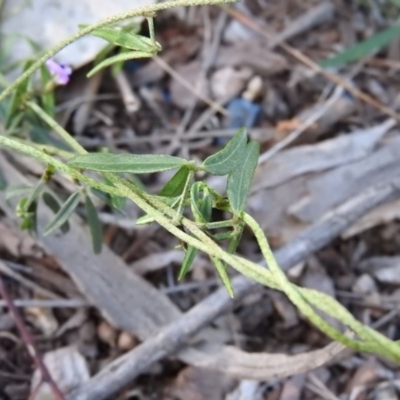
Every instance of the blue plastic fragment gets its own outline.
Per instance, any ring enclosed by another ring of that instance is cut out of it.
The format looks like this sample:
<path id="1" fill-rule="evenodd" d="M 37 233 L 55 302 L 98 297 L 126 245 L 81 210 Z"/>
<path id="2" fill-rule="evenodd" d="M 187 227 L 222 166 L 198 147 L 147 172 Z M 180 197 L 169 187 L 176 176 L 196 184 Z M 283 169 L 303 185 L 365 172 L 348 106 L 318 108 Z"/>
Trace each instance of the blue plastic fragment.
<path id="1" fill-rule="evenodd" d="M 227 110 L 229 114 L 225 122 L 225 126 L 229 129 L 252 128 L 256 124 L 261 112 L 261 105 L 253 103 L 248 100 L 241 98 L 236 98 L 231 101 L 227 106 Z M 229 139 L 227 138 L 217 138 L 216 142 L 218 146 L 226 144 Z"/>
<path id="2" fill-rule="evenodd" d="M 261 111 L 261 106 L 242 98 L 236 98 L 229 103 L 227 109 L 229 116 L 227 122 L 227 128 L 232 129 L 238 129 L 244 127 L 248 128 L 252 128 L 256 123 Z"/>

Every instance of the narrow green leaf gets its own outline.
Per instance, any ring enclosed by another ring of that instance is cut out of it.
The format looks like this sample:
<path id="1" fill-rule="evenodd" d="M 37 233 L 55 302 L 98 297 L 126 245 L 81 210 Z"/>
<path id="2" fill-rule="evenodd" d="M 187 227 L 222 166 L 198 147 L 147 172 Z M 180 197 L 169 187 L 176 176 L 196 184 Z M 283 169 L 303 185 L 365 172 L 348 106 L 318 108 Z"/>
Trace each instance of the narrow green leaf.
<path id="1" fill-rule="evenodd" d="M 144 52 L 149 52 L 154 46 L 154 42 L 149 38 L 141 35 L 133 34 L 122 29 L 106 27 L 98 28 L 92 31 L 91 34 L 92 35 L 103 39 L 114 45 L 132 50 Z"/>
<path id="2" fill-rule="evenodd" d="M 6 200 L 9 200 L 14 197 L 26 197 L 30 196 L 33 192 L 35 188 L 33 186 L 23 185 L 12 185 L 14 186 L 9 186 L 6 191 Z"/>
<path id="3" fill-rule="evenodd" d="M 42 88 L 41 101 L 44 109 L 49 116 L 54 117 L 55 113 L 55 105 L 54 92 L 53 90 L 49 91 L 48 90 L 47 86 L 50 81 L 51 83 L 53 79 L 49 71 L 45 65 L 42 65 L 40 69 L 42 84 Z"/>
<path id="4" fill-rule="evenodd" d="M 240 158 L 240 166 L 228 175 L 227 190 L 227 194 L 233 212 L 237 214 L 241 213 L 245 208 L 255 170 L 257 166 L 259 154 L 259 144 L 255 142 L 251 142 L 247 144 L 245 151 Z"/>
<path id="5" fill-rule="evenodd" d="M 115 63 L 111 66 L 110 71 L 112 76 L 115 77 L 120 73 L 124 66 L 125 62 L 126 61 L 122 61 Z M 118 54 L 120 54 L 127 53 L 129 50 L 123 48 L 119 48 Z"/>
<path id="6" fill-rule="evenodd" d="M 186 183 L 189 175 L 190 171 L 185 165 L 178 170 L 175 174 L 165 185 L 161 190 L 158 195 L 168 197 L 176 197 L 180 196 L 183 192 Z"/>
<path id="7" fill-rule="evenodd" d="M 91 70 L 87 74 L 87 78 L 92 76 L 101 70 L 107 67 L 116 63 L 122 62 L 133 59 L 148 58 L 152 57 L 155 53 L 149 52 L 129 51 L 131 52 L 124 52 L 108 58 L 104 60 L 97 65 Z"/>
<path id="8" fill-rule="evenodd" d="M 110 196 L 109 194 L 102 191 L 98 189 L 94 188 L 90 188 L 91 193 L 97 197 L 105 203 L 111 207 L 112 206 Z"/>
<path id="9" fill-rule="evenodd" d="M 127 199 L 127 198 L 119 196 L 114 195 L 110 195 L 111 205 L 113 208 L 119 211 L 122 211 L 125 206 Z"/>
<path id="10" fill-rule="evenodd" d="M 192 212 L 196 221 L 205 223 L 211 221 L 212 205 L 212 199 L 209 192 L 207 185 L 202 182 L 197 182 L 192 185 L 190 194 L 191 196 L 191 206 Z"/>
<path id="11" fill-rule="evenodd" d="M 7 181 L 4 175 L 3 170 L 0 169 L 0 190 L 3 190 L 7 188 Z"/>
<path id="12" fill-rule="evenodd" d="M 232 298 L 234 297 L 234 293 L 226 267 L 218 258 L 210 256 L 211 260 L 215 266 L 218 273 L 221 279 L 229 294 Z"/>
<path id="13" fill-rule="evenodd" d="M 214 175 L 226 175 L 233 171 L 236 167 L 240 159 L 240 155 L 244 150 L 246 146 L 247 138 L 247 133 L 245 128 L 239 130 L 235 135 L 227 144 L 222 150 L 212 155 L 205 160 L 203 164 L 204 169 L 208 172 Z"/>
<path id="14" fill-rule="evenodd" d="M 85 204 L 87 217 L 92 239 L 92 243 L 93 249 L 95 254 L 99 254 L 101 252 L 103 239 L 102 236 L 102 225 L 100 220 L 96 209 L 92 201 L 88 195 L 87 195 L 85 200 Z"/>
<path id="15" fill-rule="evenodd" d="M 191 267 L 195 258 L 198 253 L 198 249 L 190 245 L 189 245 L 186 250 L 185 252 L 185 256 L 179 273 L 178 280 L 180 280 L 184 278 Z"/>
<path id="16" fill-rule="evenodd" d="M 71 195 L 61 207 L 57 213 L 54 217 L 45 228 L 44 235 L 46 236 L 61 227 L 68 219 L 74 211 L 78 205 L 81 197 L 81 192 L 76 192 Z"/>
<path id="17" fill-rule="evenodd" d="M 103 61 L 105 59 L 106 59 L 109 54 L 114 50 L 115 46 L 112 44 L 108 43 L 97 55 L 93 61 L 94 65 L 96 65 Z"/>
<path id="18" fill-rule="evenodd" d="M 155 218 L 148 214 L 145 214 L 137 219 L 136 224 L 138 226 L 146 225 L 151 223 L 155 222 Z"/>
<path id="19" fill-rule="evenodd" d="M 58 213 L 61 207 L 60 203 L 58 201 L 51 193 L 45 192 L 42 195 L 43 200 L 46 205 L 52 210 L 54 214 Z M 60 228 L 63 233 L 67 233 L 69 230 L 69 223 L 67 220 Z"/>
<path id="20" fill-rule="evenodd" d="M 388 44 L 393 40 L 400 35 L 400 24 L 397 24 L 374 35 L 363 41 L 352 46 L 335 56 L 322 61 L 320 65 L 325 68 L 332 67 L 340 67 L 346 65 L 372 53 L 379 50 Z"/>
<path id="21" fill-rule="evenodd" d="M 145 155 L 123 154 L 97 153 L 88 153 L 90 154 L 79 155 L 72 158 L 68 161 L 69 166 L 82 169 L 103 172 L 130 172 L 138 174 L 147 173 L 151 173 L 173 169 L 189 164 L 187 160 L 181 158 L 165 155 Z"/>
<path id="22" fill-rule="evenodd" d="M 115 49 L 116 45 L 112 44 L 113 43 L 108 43 L 97 55 L 94 60 L 94 65 L 96 65 L 102 61 Z M 136 23 L 132 23 L 128 25 L 121 28 L 123 31 L 128 32 L 132 35 L 138 34 L 140 30 L 140 24 Z M 86 27 L 88 25 L 80 25 L 80 28 Z"/>
<path id="23" fill-rule="evenodd" d="M 15 89 L 10 104 L 7 114 L 7 117 L 4 125 L 8 128 L 12 120 L 18 113 L 19 108 L 24 105 L 24 98 L 26 95 L 30 81 L 29 79 L 26 79 Z M 33 63 L 32 59 L 25 62 L 23 69 L 24 73 Z"/>

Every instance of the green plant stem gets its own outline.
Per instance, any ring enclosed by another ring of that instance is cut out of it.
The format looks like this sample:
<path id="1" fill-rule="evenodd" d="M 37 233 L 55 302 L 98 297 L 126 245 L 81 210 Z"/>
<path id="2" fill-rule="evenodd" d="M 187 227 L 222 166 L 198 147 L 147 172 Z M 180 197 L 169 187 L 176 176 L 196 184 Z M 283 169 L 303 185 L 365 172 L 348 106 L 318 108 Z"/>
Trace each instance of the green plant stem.
<path id="1" fill-rule="evenodd" d="M 0 103 L 13 92 L 13 90 L 26 80 L 50 58 L 57 54 L 61 50 L 78 39 L 90 33 L 95 29 L 116 23 L 130 18 L 158 12 L 165 9 L 184 6 L 194 6 L 218 4 L 229 3 L 235 2 L 237 0 L 174 0 L 137 8 L 132 10 L 111 16 L 80 30 L 57 45 L 48 51 L 36 61 L 18 78 L 0 94 Z"/>
<path id="2" fill-rule="evenodd" d="M 181 198 L 178 204 L 177 213 L 178 217 L 176 220 L 175 216 L 172 222 L 175 225 L 179 223 L 183 215 L 184 210 L 190 186 L 190 182 L 191 182 L 194 175 L 194 171 L 190 171 L 186 179 L 185 185 L 183 191 L 181 195 Z"/>
<path id="3" fill-rule="evenodd" d="M 85 154 L 88 152 L 61 126 L 37 104 L 31 101 L 29 101 L 25 104 L 35 113 L 54 130 L 55 130 L 66 143 L 79 154 Z"/>
<path id="4" fill-rule="evenodd" d="M 210 246 L 206 252 L 210 254 L 215 265 L 221 266 L 222 264 L 218 259 L 223 259 L 227 254 L 194 223 L 192 221 L 184 219 L 183 224 L 193 235 L 187 235 L 182 231 L 176 228 L 176 222 L 177 218 L 182 218 L 182 209 L 177 212 L 160 201 L 153 196 L 149 195 L 131 183 L 126 181 L 114 174 L 104 174 L 104 176 L 112 182 L 118 190 L 129 190 L 125 195 L 137 204 L 170 232 L 176 236 L 182 235 L 186 238 L 179 237 L 184 241 L 203 251 L 198 244 L 190 243 L 187 239 L 195 240 L 198 239 Z M 314 311 L 290 283 L 274 261 L 273 267 L 274 273 L 280 272 L 278 279 L 283 277 L 285 285 L 278 285 L 309 319 L 330 337 L 343 342 L 351 347 L 360 349 L 360 343 L 352 341 L 333 328 L 315 313 Z M 88 152 L 55 121 L 38 106 L 35 104 L 29 104 L 30 108 L 50 126 L 73 148 L 80 154 L 84 154 Z M 245 216 L 245 220 L 254 231 L 259 242 L 261 250 L 269 265 L 271 265 L 271 258 L 275 260 L 267 242 L 261 230 L 254 220 L 249 216 Z M 232 260 L 227 262 L 237 269 L 238 265 Z M 85 175 L 81 174 L 80 180 L 88 179 Z M 227 286 L 229 292 L 232 296 L 232 288 Z M 228 281 L 226 276 L 222 276 L 224 282 Z M 218 258 L 211 250 L 214 250 L 219 256 Z M 241 271 L 247 276 L 249 271 Z M 157 219 L 156 214 L 159 218 L 163 218 L 163 221 Z M 172 220 L 165 218 L 165 215 L 170 217 Z M 355 329 L 363 334 L 363 330 Z M 221 274 L 220 268 L 217 268 L 219 273 Z M 94 181 L 88 184 L 93 185 Z M 121 195 L 118 191 L 117 195 Z M 371 339 L 371 335 L 367 338 Z"/>
<path id="5" fill-rule="evenodd" d="M 252 230 L 255 235 L 273 278 L 278 285 L 280 290 L 284 292 L 293 304 L 316 326 L 327 335 L 333 339 L 358 350 L 369 351 L 375 351 L 380 348 L 380 353 L 397 362 L 400 362 L 400 347 L 374 330 L 372 335 L 370 330 L 354 319 L 350 313 L 344 316 L 343 307 L 330 297 L 316 291 L 302 290 L 289 282 L 286 276 L 278 265 L 266 238 L 261 228 L 253 218 L 244 212 L 243 218 L 246 223 Z M 322 318 L 316 313 L 306 300 L 309 298 L 314 305 L 327 311 L 336 318 L 338 317 L 338 311 L 341 311 L 339 319 L 343 324 L 347 322 L 366 343 L 355 341 L 342 334 L 332 327 Z M 328 300 L 331 306 L 326 307 Z"/>
<path id="6" fill-rule="evenodd" d="M 204 227 L 209 230 L 223 228 L 229 228 L 233 226 L 233 220 L 231 219 L 229 220 L 221 221 L 206 223 L 203 224 Z"/>
<path id="7" fill-rule="evenodd" d="M 68 174 L 78 180 L 92 187 L 114 195 L 126 197 L 133 201 L 169 232 L 183 241 L 208 254 L 227 263 L 244 275 L 270 287 L 284 291 L 288 296 L 307 317 L 330 337 L 352 348 L 363 351 L 373 351 L 399 363 L 400 359 L 398 355 L 400 347 L 385 338 L 385 349 L 371 342 L 365 343 L 355 341 L 332 328 L 314 312 L 308 304 L 304 307 L 304 299 L 292 296 L 294 292 L 299 294 L 306 289 L 294 288 L 287 288 L 287 284 L 291 285 L 277 265 L 269 246 L 265 246 L 265 237 L 255 221 L 249 216 L 245 215 L 244 220 L 254 231 L 259 242 L 264 256 L 270 267 L 277 268 L 284 277 L 284 282 L 276 277 L 276 272 L 269 271 L 259 265 L 234 255 L 229 254 L 222 249 L 195 224 L 183 216 L 181 223 L 194 237 L 177 228 L 171 221 L 178 216 L 177 212 L 159 201 L 153 196 L 147 194 L 128 182 L 121 183 L 120 178 L 110 174 L 110 180 L 116 187 L 97 182 L 39 150 L 10 138 L 0 137 L 0 144 L 32 156 L 41 160 Z M 331 300 L 337 307 L 341 306 L 332 299 Z M 374 335 L 380 335 L 376 331 Z M 160 207 L 161 211 L 155 209 Z M 328 309 L 333 312 L 332 307 Z"/>
<path id="8" fill-rule="evenodd" d="M 116 176 L 109 174 L 106 175 L 115 186 L 108 185 L 94 180 L 45 153 L 28 145 L 7 137 L 0 136 L 0 145 L 8 147 L 36 158 L 48 164 L 52 165 L 57 169 L 90 186 L 101 191 L 118 196 L 127 197 L 138 205 L 141 209 L 154 218 L 154 220 L 175 236 L 202 251 L 220 258 L 229 263 L 234 262 L 237 264 L 231 255 L 226 254 L 221 248 L 193 223 L 185 218 L 182 218 L 182 223 L 189 231 L 193 232 L 196 237 L 191 236 L 175 226 L 170 220 L 178 217 L 178 213 L 161 202 L 154 197 L 143 192 L 141 193 L 140 189 Z M 155 207 L 161 207 L 162 211 L 155 209 Z M 195 238 L 199 236 L 201 240 Z"/>

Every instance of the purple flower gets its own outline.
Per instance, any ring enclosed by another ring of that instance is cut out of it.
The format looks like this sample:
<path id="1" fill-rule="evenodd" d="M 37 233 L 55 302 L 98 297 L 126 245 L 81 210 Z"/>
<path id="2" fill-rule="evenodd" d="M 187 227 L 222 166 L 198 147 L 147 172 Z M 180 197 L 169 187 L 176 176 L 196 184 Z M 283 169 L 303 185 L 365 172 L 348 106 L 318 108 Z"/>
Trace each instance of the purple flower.
<path id="1" fill-rule="evenodd" d="M 72 69 L 68 66 L 64 64 L 57 63 L 53 58 L 51 58 L 47 60 L 45 64 L 50 73 L 52 74 L 56 82 L 61 85 L 65 85 L 69 82 L 69 78 L 72 72 Z"/>

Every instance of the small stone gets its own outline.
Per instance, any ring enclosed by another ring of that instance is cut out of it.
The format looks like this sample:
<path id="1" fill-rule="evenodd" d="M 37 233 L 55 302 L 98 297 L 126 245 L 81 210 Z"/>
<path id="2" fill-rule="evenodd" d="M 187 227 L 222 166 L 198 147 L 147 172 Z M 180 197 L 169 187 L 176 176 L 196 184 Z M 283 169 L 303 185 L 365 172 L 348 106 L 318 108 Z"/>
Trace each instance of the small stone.
<path id="1" fill-rule="evenodd" d="M 251 101 L 255 101 L 257 99 L 262 95 L 263 89 L 263 82 L 262 78 L 258 75 L 256 75 L 248 82 L 246 90 L 243 94 L 242 97 L 247 100 Z"/>
<path id="2" fill-rule="evenodd" d="M 119 350 L 124 351 L 128 351 L 134 348 L 137 344 L 137 342 L 135 338 L 128 333 L 126 332 L 121 332 L 121 333 L 118 338 L 118 346 Z"/>
<path id="3" fill-rule="evenodd" d="M 352 289 L 354 293 L 365 294 L 370 294 L 376 292 L 377 288 L 374 280 L 371 276 L 367 274 L 364 274 L 357 278 L 357 279 L 353 285 Z"/>
<path id="4" fill-rule="evenodd" d="M 100 340 L 105 343 L 109 345 L 110 347 L 114 347 L 116 342 L 117 337 L 117 333 L 115 329 L 109 324 L 105 321 L 103 321 L 98 325 L 97 330 L 97 334 Z"/>

